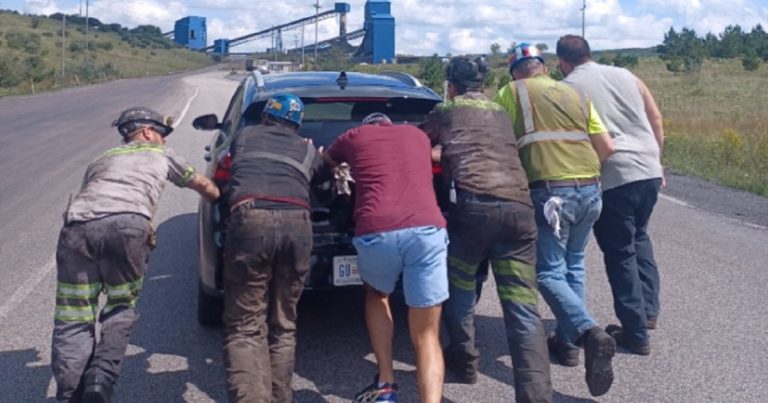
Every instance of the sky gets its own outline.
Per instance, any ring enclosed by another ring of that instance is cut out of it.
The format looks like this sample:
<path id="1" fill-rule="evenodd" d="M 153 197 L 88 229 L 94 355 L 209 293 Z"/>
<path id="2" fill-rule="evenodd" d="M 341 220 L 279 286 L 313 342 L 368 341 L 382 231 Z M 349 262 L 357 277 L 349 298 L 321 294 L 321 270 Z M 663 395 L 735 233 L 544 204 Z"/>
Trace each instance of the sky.
<path id="1" fill-rule="evenodd" d="M 412 55 L 488 53 L 492 43 L 498 43 L 504 51 L 513 42 L 546 43 L 553 51 L 556 40 L 564 34 L 580 34 L 582 26 L 582 0 L 391 0 L 391 14 L 396 18 L 396 53 Z M 738 24 L 748 31 L 758 23 L 768 30 L 768 0 L 586 0 L 585 36 L 594 50 L 654 46 L 660 44 L 669 28 L 693 27 L 700 36 L 708 32 L 719 33 L 728 25 Z M 251 0 L 89 0 L 89 15 L 105 23 L 118 23 L 130 27 L 143 24 L 158 25 L 163 32 L 172 31 L 175 21 L 186 16 L 206 16 L 209 45 L 217 38 L 233 38 L 314 14 L 314 0 L 255 1 Z M 0 9 L 11 9 L 24 13 L 48 15 L 57 12 L 69 14 L 85 13 L 86 0 L 0 0 Z M 363 27 L 365 0 L 346 0 L 352 6 L 348 18 L 348 31 Z M 338 35 L 339 23 L 335 18 L 320 22 L 318 29 L 320 41 Z M 271 46 L 270 39 L 235 46 L 231 51 L 259 51 Z M 302 42 L 302 30 L 283 32 L 284 47 L 292 47 Z M 304 35 L 305 45 L 314 42 L 314 25 L 305 27 Z M 320 0 L 321 11 L 333 9 L 334 0 Z"/>

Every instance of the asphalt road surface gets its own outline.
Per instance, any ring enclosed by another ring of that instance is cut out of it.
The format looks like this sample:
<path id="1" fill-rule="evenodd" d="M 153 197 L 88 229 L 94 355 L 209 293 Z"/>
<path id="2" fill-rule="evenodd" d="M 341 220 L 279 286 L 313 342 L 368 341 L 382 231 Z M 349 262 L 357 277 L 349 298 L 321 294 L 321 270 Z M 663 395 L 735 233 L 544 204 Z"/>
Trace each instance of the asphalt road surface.
<path id="1" fill-rule="evenodd" d="M 212 133 L 195 131 L 190 125 L 192 117 L 213 111 L 221 116 L 236 85 L 219 72 L 128 80 L 32 97 L 0 99 L 0 338 L 0 402 L 51 402 L 54 389 L 49 363 L 55 284 L 54 254 L 57 235 L 68 196 L 77 190 L 86 165 L 103 151 L 121 140 L 110 124 L 124 108 L 142 103 L 177 117 L 178 128 L 169 139 L 169 145 L 202 170 L 204 148 Z M 616 380 L 609 394 L 592 400 L 585 385 L 583 368 L 551 367 L 556 401 L 655 402 L 768 402 L 768 267 L 768 203 L 765 199 L 672 174 L 654 215 L 651 230 L 662 275 L 662 311 L 658 330 L 652 331 L 652 353 L 648 358 L 619 353 L 615 359 Z M 226 400 L 221 354 L 222 330 L 201 328 L 195 320 L 196 288 L 196 193 L 167 186 L 154 221 L 159 232 L 160 247 L 153 252 L 139 307 L 141 314 L 116 390 L 120 402 L 205 402 Z M 359 389 L 368 384 L 376 371 L 363 322 L 362 298 L 358 292 L 305 296 L 300 306 L 299 335 L 294 385 L 296 402 L 348 402 Z M 479 383 L 472 386 L 456 384 L 447 378 L 445 402 L 513 402 L 512 376 L 501 314 L 492 283 L 487 284 L 477 315 L 478 337 L 482 352 Z M 588 305 L 603 326 L 615 322 L 610 294 L 599 251 L 592 241 L 588 251 Z M 417 401 L 414 358 L 407 334 L 404 308 L 397 304 L 395 353 L 397 375 L 403 403 Z M 553 328 L 552 314 L 541 305 L 546 327 Z"/>

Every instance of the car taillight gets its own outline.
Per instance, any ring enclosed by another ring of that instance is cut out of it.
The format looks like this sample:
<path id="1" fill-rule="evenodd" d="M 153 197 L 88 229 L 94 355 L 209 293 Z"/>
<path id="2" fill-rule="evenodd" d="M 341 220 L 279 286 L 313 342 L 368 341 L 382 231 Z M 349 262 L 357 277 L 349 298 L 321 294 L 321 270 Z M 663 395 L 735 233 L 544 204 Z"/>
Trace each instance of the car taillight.
<path id="1" fill-rule="evenodd" d="M 230 177 L 231 159 L 231 155 L 228 151 L 223 157 L 219 159 L 218 163 L 216 165 L 215 171 L 213 177 L 214 181 L 222 183 L 229 181 Z"/>
<path id="2" fill-rule="evenodd" d="M 441 164 L 437 162 L 433 162 L 432 165 L 432 171 L 433 175 L 440 175 L 443 171 L 442 166 Z"/>

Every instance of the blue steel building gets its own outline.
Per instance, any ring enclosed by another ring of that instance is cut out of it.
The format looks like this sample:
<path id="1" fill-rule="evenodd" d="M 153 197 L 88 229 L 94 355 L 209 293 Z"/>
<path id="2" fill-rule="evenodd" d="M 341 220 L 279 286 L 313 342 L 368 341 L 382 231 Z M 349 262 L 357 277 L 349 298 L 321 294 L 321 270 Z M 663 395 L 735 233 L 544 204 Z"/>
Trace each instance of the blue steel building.
<path id="1" fill-rule="evenodd" d="M 174 41 L 178 44 L 183 45 L 190 49 L 199 50 L 204 50 L 207 46 L 207 39 L 206 18 L 197 16 L 189 16 L 175 21 L 174 34 Z"/>
<path id="2" fill-rule="evenodd" d="M 370 58 L 371 62 L 377 64 L 382 63 L 393 62 L 395 55 L 395 19 L 390 13 L 391 5 L 389 0 L 368 0 L 365 5 L 365 20 L 364 24 L 365 36 L 356 56 Z"/>

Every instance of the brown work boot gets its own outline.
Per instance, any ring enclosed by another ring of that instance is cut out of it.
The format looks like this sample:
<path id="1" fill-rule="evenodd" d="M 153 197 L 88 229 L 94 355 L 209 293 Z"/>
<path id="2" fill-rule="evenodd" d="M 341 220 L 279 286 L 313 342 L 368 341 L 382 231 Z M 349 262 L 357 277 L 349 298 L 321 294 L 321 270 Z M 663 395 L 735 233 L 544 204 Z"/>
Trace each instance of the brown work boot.
<path id="1" fill-rule="evenodd" d="M 658 317 L 656 316 L 648 316 L 647 318 L 646 327 L 647 329 L 651 329 L 652 330 L 657 328 L 657 323 Z"/>
<path id="2" fill-rule="evenodd" d="M 613 382 L 614 378 L 612 367 L 612 359 L 616 351 L 616 341 L 607 333 L 599 327 L 595 326 L 586 332 L 584 338 L 586 382 L 589 390 L 592 396 L 600 396 L 608 392 Z"/>
<path id="3" fill-rule="evenodd" d="M 555 335 L 552 335 L 547 338 L 547 343 L 549 351 L 560 365 L 568 367 L 573 367 L 578 366 L 580 349 L 577 347 L 560 342 Z"/>
<path id="4" fill-rule="evenodd" d="M 630 340 L 624 336 L 622 327 L 617 325 L 610 325 L 606 328 L 606 332 L 616 340 L 617 345 L 627 350 L 633 354 L 645 356 L 650 355 L 651 351 L 649 342 L 639 342 Z"/>
<path id="5" fill-rule="evenodd" d="M 99 374 L 95 375 L 89 375 L 91 374 L 85 376 L 84 384 L 83 399 L 83 403 L 113 403 L 113 382 L 104 376 Z"/>

